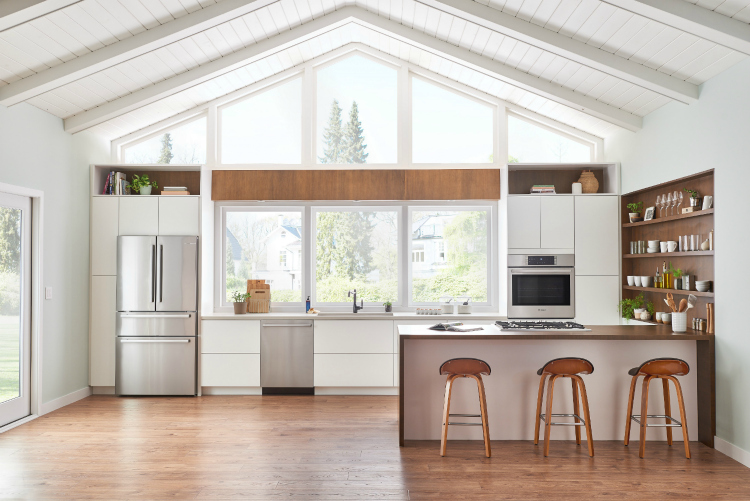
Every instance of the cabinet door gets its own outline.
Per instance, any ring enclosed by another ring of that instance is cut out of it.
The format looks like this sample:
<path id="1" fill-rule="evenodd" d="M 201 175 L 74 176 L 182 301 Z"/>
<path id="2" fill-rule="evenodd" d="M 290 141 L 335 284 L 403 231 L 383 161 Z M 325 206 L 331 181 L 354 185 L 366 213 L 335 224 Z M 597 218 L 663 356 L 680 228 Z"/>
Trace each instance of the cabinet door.
<path id="1" fill-rule="evenodd" d="M 575 233 L 576 275 L 619 275 L 619 233 L 618 196 L 575 196 Z"/>
<path id="2" fill-rule="evenodd" d="M 233 386 L 244 387 L 260 387 L 260 354 L 201 354 L 201 386 L 210 386 L 229 387 Z"/>
<path id="3" fill-rule="evenodd" d="M 528 248 L 540 248 L 541 244 L 540 233 L 540 196 L 515 196 L 508 198 L 508 247 L 521 249 Z"/>
<path id="4" fill-rule="evenodd" d="M 314 386 L 319 387 L 393 387 L 393 354 L 314 354 Z"/>
<path id="5" fill-rule="evenodd" d="M 573 196 L 549 196 L 547 197 L 541 197 L 540 203 L 541 211 L 541 249 L 573 249 L 575 244 L 575 235 L 574 231 L 575 217 L 574 213 L 575 201 Z"/>
<path id="6" fill-rule="evenodd" d="M 116 276 L 93 276 L 91 283 L 90 344 L 90 386 L 115 386 L 116 324 Z"/>
<path id="7" fill-rule="evenodd" d="M 117 197 L 92 197 L 91 203 L 91 275 L 116 275 L 117 253 L 117 246 L 119 201 Z"/>
<path id="8" fill-rule="evenodd" d="M 575 276 L 575 304 L 576 308 L 575 321 L 584 325 L 619 325 L 619 315 L 617 311 L 617 306 L 619 299 L 620 281 L 618 276 Z"/>
<path id="9" fill-rule="evenodd" d="M 168 196 L 159 198 L 159 223 L 158 235 L 186 236 L 199 235 L 199 225 L 200 199 L 197 197 Z"/>
<path id="10" fill-rule="evenodd" d="M 159 201 L 158 197 L 144 196 L 119 197 L 119 235 L 157 235 L 159 223 Z"/>
<path id="11" fill-rule="evenodd" d="M 260 321 L 254 320 L 203 320 L 201 335 L 201 353 L 260 353 Z"/>
<path id="12" fill-rule="evenodd" d="M 314 324 L 314 353 L 393 353 L 393 322 L 388 320 L 316 320 Z"/>

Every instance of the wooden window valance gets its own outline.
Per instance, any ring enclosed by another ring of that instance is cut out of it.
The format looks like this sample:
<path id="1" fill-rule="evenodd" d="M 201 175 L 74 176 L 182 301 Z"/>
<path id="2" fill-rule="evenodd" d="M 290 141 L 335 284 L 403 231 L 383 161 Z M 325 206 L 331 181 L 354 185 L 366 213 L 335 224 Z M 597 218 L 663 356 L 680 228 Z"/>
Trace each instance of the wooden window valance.
<path id="1" fill-rule="evenodd" d="M 370 200 L 500 200 L 500 169 L 445 169 L 411 170 L 380 169 L 373 170 L 212 170 L 212 201 L 264 200 L 298 200 L 302 201 L 331 200 Z"/>

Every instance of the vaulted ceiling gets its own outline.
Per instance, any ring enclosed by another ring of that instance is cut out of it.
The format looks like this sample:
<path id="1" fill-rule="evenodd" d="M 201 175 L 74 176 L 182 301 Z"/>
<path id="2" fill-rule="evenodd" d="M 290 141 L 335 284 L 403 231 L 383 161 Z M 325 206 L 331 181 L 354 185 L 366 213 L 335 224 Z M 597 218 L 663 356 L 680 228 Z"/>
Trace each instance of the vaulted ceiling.
<path id="1" fill-rule="evenodd" d="M 699 99 L 699 85 L 750 55 L 750 0 L 429 0 L 45 0 L 18 0 L 0 3 L 0 104 L 10 106 L 24 101 L 64 119 L 65 129 L 73 133 L 86 130 L 114 139 L 174 116 L 350 44 L 361 44 L 536 113 L 602 138 L 619 129 L 638 130 L 644 116 L 674 100 L 688 106 Z"/>

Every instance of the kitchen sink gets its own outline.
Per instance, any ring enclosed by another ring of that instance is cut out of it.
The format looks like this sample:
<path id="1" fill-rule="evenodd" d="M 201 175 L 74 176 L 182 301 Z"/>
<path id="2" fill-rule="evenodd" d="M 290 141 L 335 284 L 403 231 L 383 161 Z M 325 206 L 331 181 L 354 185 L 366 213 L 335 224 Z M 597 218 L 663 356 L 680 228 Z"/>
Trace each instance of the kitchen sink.
<path id="1" fill-rule="evenodd" d="M 318 317 L 333 316 L 343 316 L 352 317 L 356 318 L 358 316 L 393 316 L 393 312 L 382 312 L 384 311 L 376 312 L 371 312 L 362 310 L 356 314 L 350 311 L 348 312 L 326 312 L 320 311 L 317 315 Z"/>

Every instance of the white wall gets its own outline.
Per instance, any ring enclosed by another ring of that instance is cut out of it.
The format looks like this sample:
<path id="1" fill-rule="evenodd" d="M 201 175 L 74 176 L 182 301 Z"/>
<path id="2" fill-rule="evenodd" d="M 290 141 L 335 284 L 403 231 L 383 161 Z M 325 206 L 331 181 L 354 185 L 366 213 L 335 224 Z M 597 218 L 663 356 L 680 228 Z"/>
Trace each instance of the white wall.
<path id="1" fill-rule="evenodd" d="M 744 272 L 750 250 L 750 227 L 748 219 L 750 167 L 750 60 L 746 60 L 701 86 L 699 102 L 689 106 L 672 103 L 647 116 L 642 130 L 637 133 L 621 132 L 605 141 L 605 157 L 607 161 L 620 161 L 622 165 L 622 189 L 624 193 L 712 168 L 715 168 L 715 229 L 716 251 L 715 257 L 717 398 L 717 436 L 746 451 L 750 451 L 750 329 L 747 320 L 747 306 L 750 302 L 750 292 Z"/>
<path id="2" fill-rule="evenodd" d="M 88 386 L 89 218 L 89 163 L 109 162 L 109 143 L 85 132 L 74 136 L 64 132 L 62 120 L 29 105 L 21 104 L 10 108 L 0 106 L 0 182 L 44 191 L 43 285 L 53 287 L 53 299 L 44 301 L 43 307 L 42 400 L 47 402 Z"/>

